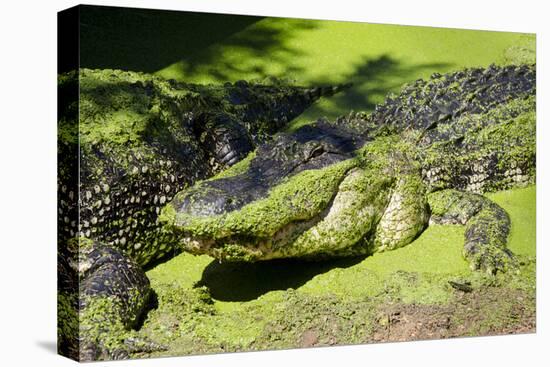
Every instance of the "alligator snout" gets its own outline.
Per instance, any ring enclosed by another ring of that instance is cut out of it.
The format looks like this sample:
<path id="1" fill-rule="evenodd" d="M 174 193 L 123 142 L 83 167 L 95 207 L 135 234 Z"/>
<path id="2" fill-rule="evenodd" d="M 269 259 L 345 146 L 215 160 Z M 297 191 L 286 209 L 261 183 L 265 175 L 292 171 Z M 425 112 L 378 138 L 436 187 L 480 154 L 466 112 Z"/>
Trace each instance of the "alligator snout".
<path id="1" fill-rule="evenodd" d="M 228 213 L 240 209 L 244 206 L 268 196 L 271 189 L 293 176 L 307 170 L 318 169 L 352 158 L 355 151 L 362 143 L 357 137 L 337 129 L 325 122 L 319 122 L 312 125 L 302 127 L 293 133 L 279 134 L 273 141 L 258 148 L 257 155 L 250 163 L 248 169 L 244 172 L 235 176 L 207 180 L 178 194 L 172 204 L 178 213 L 193 216 L 203 217 Z"/>
<path id="2" fill-rule="evenodd" d="M 176 196 L 172 203 L 177 212 L 193 216 L 203 217 L 222 214 L 234 211 L 241 208 L 245 205 L 262 196 L 266 189 L 259 180 L 255 181 L 245 175 L 223 178 L 211 181 L 206 181 L 187 190 Z"/>

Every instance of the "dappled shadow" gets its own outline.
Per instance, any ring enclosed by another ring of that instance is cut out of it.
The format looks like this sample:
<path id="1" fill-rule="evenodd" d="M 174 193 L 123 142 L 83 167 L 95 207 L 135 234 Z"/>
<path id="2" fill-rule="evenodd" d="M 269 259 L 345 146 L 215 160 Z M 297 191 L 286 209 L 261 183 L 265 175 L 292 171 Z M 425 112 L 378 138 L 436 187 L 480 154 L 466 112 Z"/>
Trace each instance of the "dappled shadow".
<path id="1" fill-rule="evenodd" d="M 103 69 L 109 68 L 153 73 L 171 66 L 169 77 L 187 80 L 205 75 L 209 81 L 221 82 L 236 79 L 240 76 L 250 75 L 257 79 L 269 77 L 284 77 L 288 72 L 299 73 L 301 68 L 291 65 L 290 60 L 304 55 L 299 48 L 288 46 L 286 41 L 300 31 L 316 28 L 316 22 L 308 20 L 271 18 L 266 22 L 258 22 L 265 17 L 190 12 L 96 6 L 83 5 L 80 9 L 80 67 Z M 279 72 L 274 73 L 266 68 L 268 63 L 282 66 Z M 229 50 L 232 58 L 222 54 Z"/>
<path id="2" fill-rule="evenodd" d="M 353 71 L 342 77 L 345 82 L 352 83 L 351 87 L 332 97 L 327 103 L 315 106 L 306 112 L 302 119 L 306 118 L 315 119 L 323 116 L 332 119 L 352 111 L 359 111 L 372 112 L 377 104 L 383 102 L 389 93 L 398 92 L 404 84 L 411 82 L 428 73 L 445 70 L 450 65 L 445 63 L 428 63 L 412 65 L 406 64 L 388 55 L 384 54 L 374 58 L 365 57 L 353 67 Z M 314 80 L 314 84 L 325 84 L 330 83 L 330 76 Z"/>
<path id="3" fill-rule="evenodd" d="M 288 41 L 297 36 L 303 31 L 315 29 L 318 25 L 315 21 L 298 19 L 290 19 L 270 18 L 249 26 L 245 31 L 237 33 L 212 46 L 202 48 L 192 55 L 185 55 L 179 63 L 173 66 L 172 72 L 177 76 L 188 76 L 207 75 L 208 80 L 221 82 L 234 80 L 238 78 L 255 79 L 261 80 L 267 78 L 285 79 L 289 75 L 299 75 L 304 69 L 291 61 L 308 56 L 299 48 L 291 45 Z"/>
<path id="4" fill-rule="evenodd" d="M 324 50 L 322 39 L 331 40 L 332 34 L 324 31 L 327 21 L 281 18 L 270 18 L 232 15 L 108 7 L 83 6 L 81 10 L 81 47 L 80 54 L 81 66 L 92 68 L 111 68 L 150 72 L 155 72 L 164 77 L 200 83 L 234 81 L 238 79 L 261 80 L 268 78 L 299 78 L 301 83 L 320 85 L 343 83 L 353 83 L 352 87 L 330 98 L 329 103 L 321 103 L 307 111 L 301 119 L 314 120 L 323 116 L 333 119 L 352 110 L 371 111 L 377 103 L 381 103 L 389 92 L 397 92 L 403 84 L 435 71 L 442 72 L 448 69 L 448 64 L 438 63 L 411 64 L 408 60 L 397 59 L 389 53 L 376 56 L 364 56 L 360 60 L 355 57 L 350 71 L 342 73 L 338 70 L 312 79 L 310 70 L 306 70 L 304 60 L 330 56 L 318 53 L 312 54 L 302 42 L 309 42 L 310 31 L 318 31 L 315 37 L 319 50 Z"/>
<path id="5" fill-rule="evenodd" d="M 80 59 L 81 67 L 92 68 L 107 68 L 150 72 L 154 72 L 180 60 L 212 44 L 217 43 L 263 18 L 259 17 L 145 9 L 124 8 L 82 5 L 80 9 Z"/>
<path id="6" fill-rule="evenodd" d="M 264 261 L 253 263 L 220 263 L 215 259 L 204 269 L 201 280 L 195 285 L 208 287 L 213 298 L 222 301 L 247 301 L 255 299 L 269 291 L 282 290 L 299 287 L 317 275 L 322 274 L 336 268 L 346 268 L 359 263 L 366 257 L 359 257 L 341 258 L 318 262 L 290 259 Z"/>

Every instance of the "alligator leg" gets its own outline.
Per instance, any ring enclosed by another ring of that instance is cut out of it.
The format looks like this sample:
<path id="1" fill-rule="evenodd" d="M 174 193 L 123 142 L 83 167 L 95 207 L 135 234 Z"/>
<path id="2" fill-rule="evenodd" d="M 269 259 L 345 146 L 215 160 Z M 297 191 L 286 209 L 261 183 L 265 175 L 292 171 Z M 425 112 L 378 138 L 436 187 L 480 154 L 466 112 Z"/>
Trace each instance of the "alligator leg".
<path id="1" fill-rule="evenodd" d="M 72 240 L 60 256 L 65 268 L 60 274 L 63 278 L 62 282 L 68 284 L 73 283 L 73 287 L 66 287 L 65 299 L 70 298 L 77 302 L 59 304 L 67 309 L 62 314 L 73 315 L 72 329 L 66 331 L 65 336 L 73 355 L 81 361 L 88 361 L 102 359 L 121 359 L 128 358 L 130 352 L 162 350 L 162 347 L 147 340 L 141 340 L 132 329 L 136 326 L 147 307 L 152 294 L 149 281 L 139 265 L 112 247 L 83 238 Z M 77 339 L 71 333 L 78 334 Z"/>
<path id="2" fill-rule="evenodd" d="M 376 228 L 375 243 L 375 247 L 377 252 L 392 250 L 406 245 L 412 242 L 424 229 L 428 223 L 429 215 L 426 199 L 426 190 L 424 185 L 417 175 L 413 174 L 402 174 L 395 184 L 390 197 L 389 202 Z"/>
<path id="3" fill-rule="evenodd" d="M 215 162 L 222 167 L 228 167 L 236 163 L 243 158 L 254 149 L 252 141 L 246 128 L 232 119 L 229 115 L 219 114 L 205 114 L 196 122 L 195 131 L 199 141 L 211 155 Z"/>
<path id="4" fill-rule="evenodd" d="M 511 251 L 506 247 L 510 226 L 510 219 L 505 210 L 490 200 L 480 195 L 449 189 L 431 193 L 428 197 L 431 213 L 430 223 L 443 224 L 460 224 L 466 226 L 464 241 L 463 255 L 470 263 L 472 270 L 481 270 L 495 275 L 498 271 L 504 271 L 517 266 L 517 260 Z"/>

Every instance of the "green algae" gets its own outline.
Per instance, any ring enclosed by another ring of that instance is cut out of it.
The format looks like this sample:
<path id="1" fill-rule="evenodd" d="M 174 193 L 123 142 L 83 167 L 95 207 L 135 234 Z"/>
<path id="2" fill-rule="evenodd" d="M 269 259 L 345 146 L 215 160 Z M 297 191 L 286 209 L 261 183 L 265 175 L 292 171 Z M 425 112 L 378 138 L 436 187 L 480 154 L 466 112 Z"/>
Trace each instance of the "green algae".
<path id="1" fill-rule="evenodd" d="M 77 308 L 78 302 L 78 295 L 74 293 L 59 292 L 57 298 L 57 332 L 58 338 L 57 343 L 58 349 L 66 351 L 68 356 L 75 358 L 78 358 L 79 353 L 78 348 L 79 344 L 77 339 L 79 334 L 79 317 Z"/>
<path id="2" fill-rule="evenodd" d="M 185 89 L 179 90 L 170 86 L 169 82 L 161 78 L 142 73 L 128 72 L 117 70 L 94 70 L 82 69 L 79 73 L 79 87 L 81 92 L 79 102 L 79 139 L 81 144 L 95 144 L 103 142 L 109 142 L 117 144 L 139 145 L 146 131 L 150 134 L 161 134 L 162 126 L 170 127 L 178 117 L 173 105 L 177 104 L 185 106 L 192 105 L 192 99 L 196 100 L 196 94 Z"/>
<path id="3" fill-rule="evenodd" d="M 196 256 L 185 253 L 147 272 L 152 287 L 160 298 L 158 308 L 150 313 L 139 333 L 168 347 L 168 351 L 135 356 L 152 356 L 286 348 L 309 346 L 303 339 L 313 333 L 316 346 L 365 342 L 378 326 L 379 307 L 386 304 L 399 304 L 422 305 L 426 307 L 451 307 L 460 295 L 450 286 L 449 281 L 467 283 L 477 292 L 488 295 L 476 315 L 468 314 L 466 306 L 452 314 L 450 320 L 451 325 L 464 325 L 474 316 L 477 321 L 466 328 L 460 335 L 480 335 L 516 325 L 520 316 L 515 309 L 516 299 L 524 299 L 526 312 L 532 308 L 535 286 L 535 208 L 536 186 L 530 186 L 486 195 L 507 211 L 512 223 L 508 247 L 521 258 L 520 274 L 500 274 L 494 276 L 472 271 L 462 255 L 465 227 L 453 225 L 431 225 L 410 245 L 390 251 L 353 259 L 321 262 L 307 262 L 285 261 L 229 266 L 219 265 L 206 255 Z M 498 295 L 497 290 L 514 295 L 511 300 Z"/>
<path id="4" fill-rule="evenodd" d="M 249 167 L 251 162 L 256 156 L 256 151 L 252 151 L 243 159 L 237 163 L 225 170 L 216 175 L 208 180 L 214 180 L 222 178 L 233 177 L 246 172 Z"/>
<path id="5" fill-rule="evenodd" d="M 530 289 L 534 287 L 534 261 L 530 260 L 535 254 L 535 187 L 487 195 L 507 210 L 513 221 L 508 247 L 515 252 L 528 258 L 520 276 L 507 283 L 504 276 L 492 277 L 471 272 L 462 255 L 464 228 L 460 226 L 431 226 L 409 245 L 390 252 L 378 253 L 351 263 L 331 262 L 327 265 L 306 262 L 294 267 L 282 267 L 277 271 L 267 272 L 257 269 L 261 276 L 249 279 L 246 289 L 251 296 L 230 301 L 218 299 L 208 291 L 215 283 L 202 284 L 206 268 L 212 265 L 212 257 L 183 254 L 149 271 L 148 276 L 158 297 L 158 308 L 150 313 L 139 334 L 148 336 L 167 345 L 169 350 L 151 355 L 164 355 L 296 347 L 302 345 L 304 332 L 312 330 L 318 334 L 319 344 L 360 343 L 373 330 L 376 306 L 385 301 L 432 305 L 449 304 L 455 292 L 448 284 L 449 280 L 469 281 L 474 288 L 491 285 Z M 324 99 L 293 122 L 293 128 L 321 116 L 336 117 L 352 109 L 369 111 L 375 103 L 382 101 L 388 91 L 397 91 L 403 83 L 438 72 L 443 72 L 466 67 L 531 60 L 534 36 L 505 33 L 331 22 L 313 21 L 311 27 L 300 28 L 297 20 L 265 19 L 222 42 L 209 47 L 209 51 L 218 55 L 212 63 L 199 63 L 199 67 L 189 68 L 185 60 L 160 71 L 159 75 L 194 82 L 221 81 L 219 75 L 210 71 L 224 65 L 240 65 L 222 80 L 263 78 L 265 74 L 286 76 L 304 82 L 354 82 L 354 87 L 332 100 Z M 250 51 L 237 42 L 259 30 L 295 28 L 294 35 L 283 40 L 283 48 L 274 52 Z M 510 309 L 495 300 L 489 319 L 471 333 L 477 335 L 505 322 Z M 217 282 L 228 289 L 242 287 L 242 277 L 221 270 Z M 131 134 L 139 133 L 140 123 L 128 127 L 129 116 L 115 116 L 124 123 Z M 246 168 L 248 162 L 244 161 L 221 175 L 236 175 Z M 107 131 L 108 135 L 131 141 L 133 137 L 124 131 Z M 299 275 L 303 278 L 298 284 L 287 280 Z M 278 288 L 265 287 L 265 283 L 278 284 Z M 291 49 L 301 49 L 301 54 L 291 53 Z M 295 70 L 289 70 L 289 64 L 296 65 Z M 284 269 L 292 271 L 284 276 Z"/>
<path id="6" fill-rule="evenodd" d="M 88 298 L 86 307 L 79 311 L 79 321 L 80 335 L 83 336 L 83 344 L 99 345 L 109 351 L 113 351 L 124 347 L 124 340 L 130 336 L 130 333 L 125 326 L 119 311 L 121 307 L 120 302 L 116 297 L 97 297 L 93 298 Z"/>
<path id="7" fill-rule="evenodd" d="M 523 35 L 515 44 L 507 48 L 504 53 L 504 63 L 507 64 L 536 63 L 536 42 L 535 35 Z"/>
<path id="8" fill-rule="evenodd" d="M 530 186 L 526 188 L 502 191 L 485 195 L 502 207 L 511 216 L 511 230 L 508 244 L 508 248 L 516 254 L 532 257 L 536 257 L 536 248 L 534 245 L 536 241 L 536 186 Z"/>

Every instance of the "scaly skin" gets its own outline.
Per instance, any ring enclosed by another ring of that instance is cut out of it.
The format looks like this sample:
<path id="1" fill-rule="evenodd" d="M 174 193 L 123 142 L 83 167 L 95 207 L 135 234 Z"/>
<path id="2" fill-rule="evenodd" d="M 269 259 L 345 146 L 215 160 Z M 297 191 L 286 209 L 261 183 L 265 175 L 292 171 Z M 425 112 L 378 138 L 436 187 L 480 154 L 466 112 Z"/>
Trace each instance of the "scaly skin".
<path id="1" fill-rule="evenodd" d="M 533 66 L 491 67 L 485 69 L 472 69 L 442 76 L 434 75 L 430 81 L 418 81 L 403 89 L 400 95 L 389 98 L 370 115 L 352 114 L 333 122 L 319 121 L 290 134 L 280 134 L 271 142 L 259 147 L 247 170 L 235 176 L 207 180 L 179 193 L 164 210 L 162 218 L 177 236 L 182 247 L 193 253 L 205 253 L 224 261 L 254 261 L 278 258 L 319 258 L 361 255 L 398 248 L 411 242 L 428 224 L 431 212 L 429 200 L 431 193 L 451 189 L 477 193 L 519 186 L 535 182 L 535 74 Z M 493 273 L 506 268 L 513 257 L 505 248 L 509 222 L 504 211 L 486 200 L 466 217 L 465 255 L 473 268 Z M 465 195 L 466 201 L 479 200 L 475 196 Z"/>

